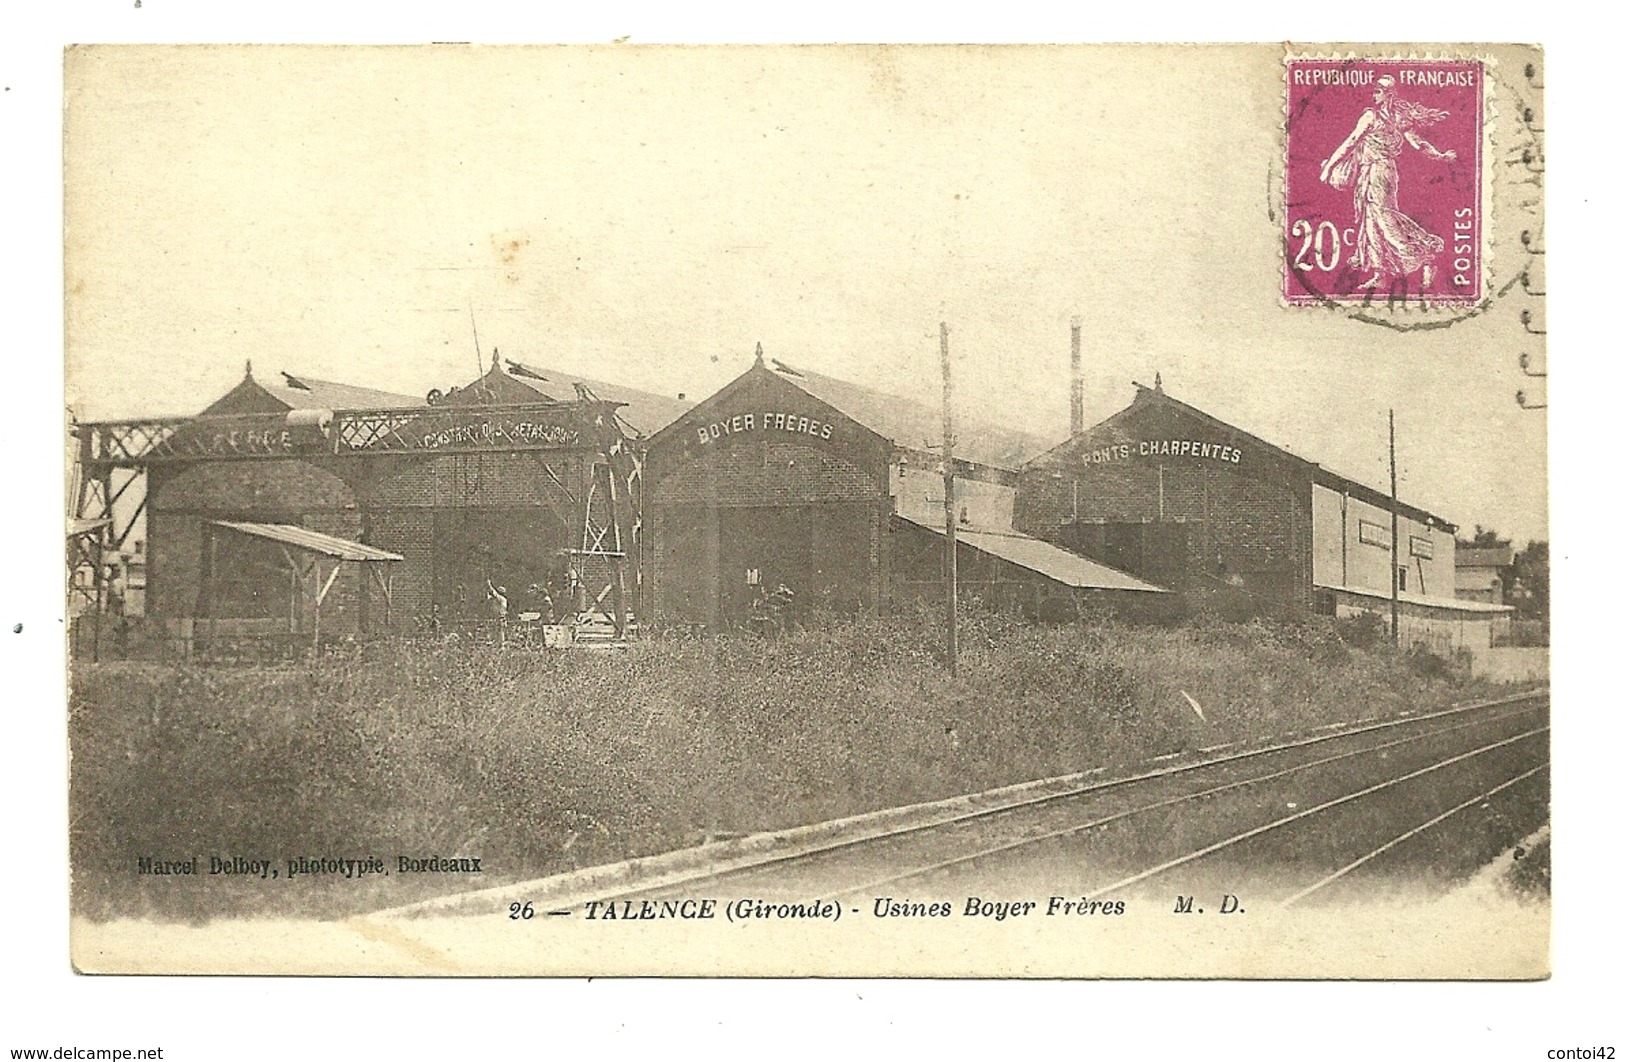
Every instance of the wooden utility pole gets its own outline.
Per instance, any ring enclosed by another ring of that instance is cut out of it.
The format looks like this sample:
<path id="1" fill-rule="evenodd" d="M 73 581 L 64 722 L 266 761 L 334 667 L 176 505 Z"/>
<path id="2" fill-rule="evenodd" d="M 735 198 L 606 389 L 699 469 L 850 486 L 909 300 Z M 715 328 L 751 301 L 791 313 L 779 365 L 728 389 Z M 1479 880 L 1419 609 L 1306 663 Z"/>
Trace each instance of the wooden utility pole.
<path id="1" fill-rule="evenodd" d="M 1399 619 L 1400 567 L 1399 516 L 1398 508 L 1394 410 L 1389 408 L 1389 441 L 1391 504 L 1391 575 L 1390 626 L 1392 643 L 1398 648 L 1400 642 Z"/>
<path id="2" fill-rule="evenodd" d="M 947 657 L 951 675 L 957 673 L 957 523 L 954 462 L 951 370 L 949 353 L 947 324 L 943 321 L 940 325 L 940 337 L 943 389 L 943 440 L 942 444 L 945 528 L 945 551 Z"/>

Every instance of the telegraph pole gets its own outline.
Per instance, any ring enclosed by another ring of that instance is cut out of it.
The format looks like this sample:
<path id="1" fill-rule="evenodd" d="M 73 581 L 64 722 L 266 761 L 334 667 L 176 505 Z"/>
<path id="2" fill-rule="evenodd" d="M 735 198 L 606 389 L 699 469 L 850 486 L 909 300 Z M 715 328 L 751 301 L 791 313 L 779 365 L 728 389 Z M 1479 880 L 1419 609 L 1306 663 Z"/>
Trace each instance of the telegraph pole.
<path id="1" fill-rule="evenodd" d="M 1396 649 L 1400 643 L 1399 619 L 1400 567 L 1399 519 L 1397 489 L 1397 470 L 1395 440 L 1394 411 L 1391 406 L 1389 413 L 1389 441 L 1391 504 L 1391 597 L 1390 604 L 1391 638 Z"/>
<path id="2" fill-rule="evenodd" d="M 950 673 L 957 675 L 957 523 L 954 467 L 951 372 L 948 341 L 948 327 L 943 321 L 940 325 L 940 336 L 943 390 L 943 477 L 944 487 L 946 607 L 947 654 Z"/>

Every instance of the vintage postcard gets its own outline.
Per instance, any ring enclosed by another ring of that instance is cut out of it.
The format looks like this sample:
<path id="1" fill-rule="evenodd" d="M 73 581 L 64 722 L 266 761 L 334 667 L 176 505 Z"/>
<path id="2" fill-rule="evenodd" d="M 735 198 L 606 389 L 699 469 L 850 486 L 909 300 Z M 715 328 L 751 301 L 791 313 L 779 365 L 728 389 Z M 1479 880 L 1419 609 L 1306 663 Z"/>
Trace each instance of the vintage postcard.
<path id="1" fill-rule="evenodd" d="M 1538 46 L 1333 43 L 1209 46 L 425 47 L 87 46 L 65 53 L 72 962 L 83 973 L 1537 979 L 1551 972 L 1543 56 Z"/>

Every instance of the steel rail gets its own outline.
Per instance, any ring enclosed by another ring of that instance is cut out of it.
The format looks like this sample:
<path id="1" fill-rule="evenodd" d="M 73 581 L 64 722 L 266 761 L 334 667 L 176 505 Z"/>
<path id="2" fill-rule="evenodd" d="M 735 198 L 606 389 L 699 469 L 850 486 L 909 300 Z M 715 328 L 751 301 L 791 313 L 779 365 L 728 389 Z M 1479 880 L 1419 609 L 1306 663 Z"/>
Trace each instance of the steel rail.
<path id="1" fill-rule="evenodd" d="M 1358 735 L 1425 723 L 1462 714 L 1509 706 L 1550 696 L 1547 688 L 1417 715 L 1408 715 L 1352 728 L 1235 752 L 1216 757 L 1159 768 L 1095 782 L 888 831 L 837 840 L 795 852 L 774 855 L 756 861 L 699 874 L 677 881 L 636 884 L 600 894 L 603 898 L 617 898 L 664 890 L 699 881 L 714 881 L 811 859 L 829 853 L 857 848 L 1107 791 L 1139 782 L 1157 780 L 1215 766 L 1241 762 Z M 1365 754 L 1396 744 L 1405 744 L 1467 727 L 1495 722 L 1519 714 L 1530 708 L 1495 716 L 1373 748 L 1359 749 L 1332 759 Z M 912 870 L 894 880 L 903 880 L 928 871 Z M 1249 779 L 1226 786 L 1254 784 L 1260 779 Z M 965 859 L 977 859 L 991 853 L 982 852 Z M 1172 802 L 1196 798 L 1187 794 Z M 1022 843 L 1031 843 L 1048 838 L 1035 838 Z M 848 895 L 850 889 L 832 895 Z M 1086 825 L 1068 832 L 1090 828 Z"/>
<path id="2" fill-rule="evenodd" d="M 1405 832 L 1327 876 L 1282 901 L 1280 906 L 1286 907 L 1330 884 L 1402 843 L 1460 812 L 1546 769 L 1551 765 L 1547 761 L 1463 802 L 1448 810 Z"/>
<path id="3" fill-rule="evenodd" d="M 1147 812 L 1169 807 L 1280 778 L 1343 760 L 1371 754 L 1513 717 L 1531 709 L 1524 709 L 1484 719 L 1475 720 L 1440 730 L 1406 737 L 1313 760 L 1261 775 L 1240 779 L 1191 793 L 1178 795 L 1117 812 L 1085 822 L 1015 840 L 845 889 L 832 895 L 844 896 L 894 884 L 1017 849 L 1081 833 Z"/>
<path id="4" fill-rule="evenodd" d="M 1091 896 L 1106 895 L 1234 845 L 1286 825 L 1465 760 L 1548 731 L 1551 727 L 1543 726 L 1438 762 L 1400 776 L 1297 812 L 1243 832 L 1092 891 Z"/>

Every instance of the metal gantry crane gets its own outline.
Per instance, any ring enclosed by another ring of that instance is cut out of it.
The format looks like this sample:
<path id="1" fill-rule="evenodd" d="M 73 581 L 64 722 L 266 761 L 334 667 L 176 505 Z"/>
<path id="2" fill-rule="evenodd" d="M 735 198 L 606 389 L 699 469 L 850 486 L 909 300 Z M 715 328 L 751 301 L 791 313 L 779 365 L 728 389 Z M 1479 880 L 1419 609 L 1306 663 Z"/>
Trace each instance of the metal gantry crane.
<path id="1" fill-rule="evenodd" d="M 77 422 L 73 424 L 72 513 L 68 523 L 69 594 L 78 594 L 82 608 L 105 613 L 109 604 L 109 554 L 123 548 L 146 510 L 148 468 L 155 464 L 209 460 L 318 459 L 502 449 L 574 449 L 594 451 L 584 498 L 563 487 L 580 519 L 579 547 L 566 550 L 582 591 L 572 607 L 589 626 L 595 616 L 607 620 L 618 643 L 629 636 L 635 617 L 628 602 L 627 581 L 641 587 L 638 545 L 641 535 L 642 452 L 622 427 L 616 403 L 600 399 L 585 387 L 577 384 L 577 401 L 495 406 L 320 411 L 142 419 L 119 422 Z M 469 421 L 492 417 L 526 418 L 531 430 L 521 442 L 493 443 L 482 433 L 466 431 Z M 600 590 L 586 601 L 587 579 L 601 579 Z"/>

